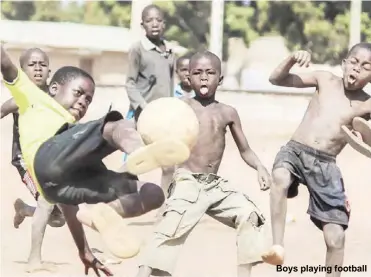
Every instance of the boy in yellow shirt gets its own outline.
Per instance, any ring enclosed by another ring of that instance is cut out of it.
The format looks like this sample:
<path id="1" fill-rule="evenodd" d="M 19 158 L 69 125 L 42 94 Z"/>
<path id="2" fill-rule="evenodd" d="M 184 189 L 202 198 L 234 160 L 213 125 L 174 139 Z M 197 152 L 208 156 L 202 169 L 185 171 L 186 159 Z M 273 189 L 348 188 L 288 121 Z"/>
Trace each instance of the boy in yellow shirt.
<path id="1" fill-rule="evenodd" d="M 1 46 L 1 70 L 5 84 L 10 91 L 19 109 L 19 126 L 20 140 L 24 159 L 38 187 L 39 192 L 50 202 L 58 203 L 64 214 L 79 251 L 80 257 L 86 266 L 109 272 L 104 266 L 95 259 L 88 246 L 81 223 L 77 220 L 76 215 L 78 209 L 77 205 L 83 203 L 94 204 L 102 202 L 107 204 L 123 217 L 129 217 L 138 216 L 161 206 L 164 201 L 164 196 L 161 188 L 155 184 L 139 182 L 136 176 L 126 173 L 119 173 L 108 170 L 103 164 L 102 159 L 117 150 L 134 155 L 135 159 L 145 161 L 152 160 L 158 163 L 152 163 L 153 168 L 162 166 L 164 152 L 177 152 L 181 143 L 165 141 L 159 148 L 155 145 L 144 146 L 140 136 L 131 122 L 124 120 L 121 114 L 115 111 L 110 112 L 100 119 L 81 124 L 73 124 L 84 116 L 94 96 L 95 84 L 91 76 L 81 69 L 74 67 L 61 67 L 53 76 L 49 85 L 49 95 L 45 93 L 29 80 L 23 71 L 17 69 Z M 109 217 L 105 226 L 113 229 L 122 223 Z M 99 213 L 93 214 L 93 223 L 102 222 Z M 179 161 L 174 160 L 174 165 Z"/>

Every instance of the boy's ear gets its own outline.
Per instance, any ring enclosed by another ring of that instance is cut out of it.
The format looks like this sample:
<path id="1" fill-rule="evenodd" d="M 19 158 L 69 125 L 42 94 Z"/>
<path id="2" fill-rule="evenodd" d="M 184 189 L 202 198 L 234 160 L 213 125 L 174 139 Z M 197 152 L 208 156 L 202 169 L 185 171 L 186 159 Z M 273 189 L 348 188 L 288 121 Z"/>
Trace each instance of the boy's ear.
<path id="1" fill-rule="evenodd" d="M 50 96 L 55 97 L 57 95 L 59 88 L 59 84 L 58 84 L 55 82 L 53 82 L 53 83 L 49 85 L 49 92 Z"/>
<path id="2" fill-rule="evenodd" d="M 343 73 L 345 71 L 346 59 L 343 59 L 342 62 L 341 66 Z"/>
<path id="3" fill-rule="evenodd" d="M 224 76 L 220 76 L 218 85 L 222 85 L 224 78 Z"/>

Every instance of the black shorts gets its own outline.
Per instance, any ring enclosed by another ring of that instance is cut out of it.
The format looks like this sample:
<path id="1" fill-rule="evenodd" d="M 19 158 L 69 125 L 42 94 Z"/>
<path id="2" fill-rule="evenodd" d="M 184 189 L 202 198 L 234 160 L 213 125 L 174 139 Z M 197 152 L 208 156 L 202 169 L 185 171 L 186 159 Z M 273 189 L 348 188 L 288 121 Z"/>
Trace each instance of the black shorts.
<path id="1" fill-rule="evenodd" d="M 322 230 L 322 223 L 332 223 L 342 225 L 345 230 L 348 226 L 349 218 L 350 214 L 348 209 L 343 180 L 340 170 L 336 164 L 336 158 L 328 154 L 291 140 L 287 145 L 283 146 L 277 155 L 273 166 L 273 170 L 279 168 L 285 168 L 290 171 L 294 178 L 294 180 L 289 189 L 288 194 L 288 198 L 295 197 L 298 193 L 299 182 L 307 186 L 310 196 L 308 211 L 307 211 L 315 225 Z"/>
<path id="2" fill-rule="evenodd" d="M 113 121 L 117 121 L 123 118 L 119 112 L 114 111 L 109 113 L 101 119 L 80 124 L 74 125 L 65 124 L 56 134 L 42 145 L 37 152 L 34 163 L 35 174 L 46 199 L 57 203 L 61 203 L 71 205 L 77 205 L 83 203 L 93 204 L 101 202 L 110 202 L 119 198 L 124 195 L 137 192 L 137 176 L 131 175 L 127 173 L 118 173 L 107 169 L 102 160 L 104 158 L 117 150 L 109 144 L 102 136 L 103 128 L 106 122 Z"/>

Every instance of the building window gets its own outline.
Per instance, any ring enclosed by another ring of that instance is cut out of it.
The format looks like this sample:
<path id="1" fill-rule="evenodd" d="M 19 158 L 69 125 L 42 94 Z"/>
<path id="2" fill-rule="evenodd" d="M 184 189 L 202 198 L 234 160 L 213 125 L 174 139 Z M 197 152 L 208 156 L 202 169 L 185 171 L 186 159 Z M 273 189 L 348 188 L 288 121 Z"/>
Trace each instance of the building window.
<path id="1" fill-rule="evenodd" d="M 91 75 L 94 75 L 92 74 L 93 72 L 93 62 L 94 62 L 92 58 L 80 58 L 80 60 L 79 67 Z"/>

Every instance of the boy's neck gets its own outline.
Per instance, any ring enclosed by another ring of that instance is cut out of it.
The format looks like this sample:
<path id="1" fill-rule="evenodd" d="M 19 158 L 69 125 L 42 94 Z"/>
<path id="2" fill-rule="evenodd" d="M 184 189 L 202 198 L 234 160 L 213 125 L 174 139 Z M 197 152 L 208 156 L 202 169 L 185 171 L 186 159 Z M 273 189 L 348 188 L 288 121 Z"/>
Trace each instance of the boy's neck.
<path id="1" fill-rule="evenodd" d="M 203 106 L 205 107 L 215 102 L 215 95 L 209 98 L 203 98 L 196 95 L 194 98 L 196 100 Z"/>
<path id="2" fill-rule="evenodd" d="M 163 44 L 163 39 L 161 37 L 155 38 L 151 38 L 147 36 L 146 36 L 148 40 L 149 40 L 154 44 L 157 46 L 159 46 Z"/>

